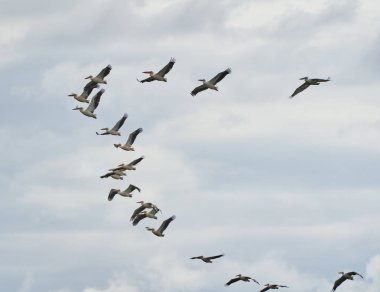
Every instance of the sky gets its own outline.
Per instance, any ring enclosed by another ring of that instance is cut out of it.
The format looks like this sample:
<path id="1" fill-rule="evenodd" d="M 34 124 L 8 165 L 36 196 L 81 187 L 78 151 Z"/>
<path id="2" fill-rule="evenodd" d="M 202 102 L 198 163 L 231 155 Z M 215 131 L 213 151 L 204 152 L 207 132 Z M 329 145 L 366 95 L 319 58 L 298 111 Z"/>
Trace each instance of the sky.
<path id="1" fill-rule="evenodd" d="M 0 216 L 0 283 L 3 291 L 30 292 L 51 292 L 260 291 L 258 284 L 238 282 L 225 289 L 224 284 L 237 274 L 249 275 L 263 284 L 272 283 L 290 286 L 285 292 L 329 292 L 340 271 L 356 271 L 365 277 L 343 283 L 337 292 L 380 292 L 380 182 L 378 172 L 380 165 L 380 102 L 379 95 L 380 3 L 375 0 L 302 1 L 298 0 L 151 0 L 9 1 L 0 1 L 0 81 L 3 105 L 0 120 L 1 185 Z M 94 120 L 71 110 L 79 103 L 67 94 L 81 92 L 87 75 L 96 74 L 109 63 L 113 67 Z M 153 202 L 162 210 L 157 220 L 146 219 L 133 227 L 129 219 L 139 200 Z M 122 181 L 98 178 L 110 168 L 142 156 L 146 158 Z M 166 82 L 138 83 L 135 78 L 144 78 L 143 71 L 161 69 L 172 57 L 177 60 Z M 219 91 L 206 90 L 193 97 L 189 94 L 202 78 L 208 79 L 230 67 L 233 71 L 218 84 Z M 304 76 L 323 78 L 332 77 L 330 82 L 310 87 L 292 99 L 288 98 L 301 83 Z M 106 201 L 110 188 L 125 188 L 131 183 L 142 189 L 130 199 L 116 196 L 112 202 Z M 125 113 L 129 114 L 119 137 L 95 135 L 99 129 L 112 126 Z M 145 129 L 136 139 L 134 152 L 126 152 L 112 145 L 126 142 L 129 133 L 140 127 Z M 145 227 L 157 227 L 172 214 L 177 216 L 161 239 L 146 231 Z M 188 259 L 192 256 L 226 254 L 212 264 Z"/>

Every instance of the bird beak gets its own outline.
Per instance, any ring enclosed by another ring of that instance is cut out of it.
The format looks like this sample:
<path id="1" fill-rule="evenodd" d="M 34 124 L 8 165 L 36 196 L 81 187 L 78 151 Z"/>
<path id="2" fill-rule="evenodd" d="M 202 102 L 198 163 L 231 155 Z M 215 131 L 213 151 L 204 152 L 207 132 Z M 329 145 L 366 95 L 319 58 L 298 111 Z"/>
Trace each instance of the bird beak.
<path id="1" fill-rule="evenodd" d="M 89 76 L 84 79 L 90 79 L 92 77 L 90 76 Z"/>
<path id="2" fill-rule="evenodd" d="M 74 108 L 71 110 L 79 110 L 79 108 Z"/>
<path id="3" fill-rule="evenodd" d="M 106 83 L 107 85 L 107 81 L 105 80 L 103 80 L 105 85 Z"/>
<path id="4" fill-rule="evenodd" d="M 73 93 L 71 94 L 67 95 L 69 96 L 75 96 L 75 94 Z"/>

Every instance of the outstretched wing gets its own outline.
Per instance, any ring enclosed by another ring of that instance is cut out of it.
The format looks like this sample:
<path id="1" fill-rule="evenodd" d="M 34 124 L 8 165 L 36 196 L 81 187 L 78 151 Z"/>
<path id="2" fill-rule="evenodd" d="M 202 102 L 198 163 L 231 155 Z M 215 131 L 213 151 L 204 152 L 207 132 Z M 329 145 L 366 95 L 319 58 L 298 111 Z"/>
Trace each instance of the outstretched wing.
<path id="1" fill-rule="evenodd" d="M 336 280 L 332 289 L 332 291 L 335 291 L 337 287 L 341 285 L 346 279 L 344 276 L 341 276 L 340 278 Z"/>
<path id="2" fill-rule="evenodd" d="M 191 95 L 194 96 L 198 93 L 207 89 L 207 86 L 205 84 L 201 84 L 203 85 L 198 86 L 191 91 Z"/>
<path id="3" fill-rule="evenodd" d="M 126 113 L 125 113 L 121 119 L 116 123 L 112 129 L 112 130 L 117 131 L 122 127 L 124 123 L 128 116 Z"/>
<path id="4" fill-rule="evenodd" d="M 108 66 L 101 70 L 101 71 L 96 77 L 103 79 L 109 74 L 112 68 L 111 64 L 110 66 L 109 64 Z"/>
<path id="5" fill-rule="evenodd" d="M 300 86 L 298 87 L 290 97 L 291 98 L 303 91 L 310 86 L 310 83 L 306 82 L 305 82 Z"/>
<path id="6" fill-rule="evenodd" d="M 130 184 L 126 190 L 126 192 L 130 193 L 131 192 L 135 190 L 136 189 L 140 192 L 141 191 L 140 188 L 137 187 L 131 184 Z"/>
<path id="7" fill-rule="evenodd" d="M 221 254 L 219 255 L 207 257 L 212 260 L 212 259 L 216 259 L 224 256 L 224 254 Z"/>
<path id="8" fill-rule="evenodd" d="M 90 103 L 86 110 L 87 111 L 94 112 L 94 110 L 98 107 L 100 100 L 100 99 L 102 95 L 105 91 L 106 90 L 102 89 L 96 93 L 92 98 Z"/>
<path id="9" fill-rule="evenodd" d="M 114 174 L 114 172 L 109 172 L 104 175 L 100 176 L 100 178 L 106 178 Z"/>
<path id="10" fill-rule="evenodd" d="M 163 77 L 171 70 L 174 65 L 175 61 L 175 59 L 173 58 L 171 58 L 168 64 L 160 70 L 157 74 L 158 75 L 159 75 Z"/>
<path id="11" fill-rule="evenodd" d="M 214 77 L 210 80 L 208 81 L 211 83 L 215 85 L 219 82 L 227 75 L 231 73 L 231 69 L 229 68 L 219 73 Z"/>
<path id="12" fill-rule="evenodd" d="M 132 215 L 130 219 L 130 221 L 134 220 L 137 215 L 142 212 L 145 208 L 145 207 L 146 206 L 142 205 L 136 209 L 135 210 Z"/>
<path id="13" fill-rule="evenodd" d="M 268 289 L 272 289 L 269 287 L 267 287 L 261 290 L 260 291 L 260 292 L 264 292 L 270 290 Z"/>
<path id="14" fill-rule="evenodd" d="M 158 229 L 157 231 L 161 233 L 163 233 L 168 226 L 176 217 L 174 214 L 173 216 L 172 216 L 169 218 L 163 221 L 161 225 Z"/>
<path id="15" fill-rule="evenodd" d="M 225 282 L 225 286 L 227 286 L 231 285 L 231 284 L 236 282 L 240 280 L 240 278 L 234 278 L 230 280 L 226 283 Z"/>
<path id="16" fill-rule="evenodd" d="M 136 165 L 144 159 L 144 156 L 143 156 L 139 158 L 134 160 L 127 165 Z"/>
<path id="17" fill-rule="evenodd" d="M 81 95 L 86 97 L 86 98 L 90 95 L 93 90 L 94 89 L 99 87 L 99 85 L 95 82 L 91 80 L 91 81 L 87 83 L 83 89 L 83 93 Z"/>
<path id="18" fill-rule="evenodd" d="M 147 217 L 148 216 L 144 213 L 139 213 L 134 219 L 132 224 L 134 225 L 132 226 L 135 226 L 143 219 Z"/>
<path id="19" fill-rule="evenodd" d="M 134 142 L 138 134 L 140 134 L 143 130 L 144 129 L 140 128 L 136 130 L 131 133 L 130 134 L 126 143 L 129 145 L 132 145 Z"/>
<path id="20" fill-rule="evenodd" d="M 108 201 L 112 201 L 112 200 L 114 197 L 118 192 L 118 190 L 116 189 L 111 189 L 108 196 Z"/>
<path id="21" fill-rule="evenodd" d="M 363 280 L 363 276 L 360 274 L 356 272 L 352 271 L 353 272 L 346 273 L 352 276 L 356 275 L 361 277 Z"/>

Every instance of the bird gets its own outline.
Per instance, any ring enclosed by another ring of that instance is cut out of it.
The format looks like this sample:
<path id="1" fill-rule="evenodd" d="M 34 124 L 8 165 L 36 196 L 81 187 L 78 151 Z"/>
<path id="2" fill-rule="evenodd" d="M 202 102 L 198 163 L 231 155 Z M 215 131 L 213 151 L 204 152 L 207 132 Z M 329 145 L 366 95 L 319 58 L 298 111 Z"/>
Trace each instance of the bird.
<path id="1" fill-rule="evenodd" d="M 127 176 L 125 175 L 127 174 L 122 171 L 118 170 L 116 171 L 111 171 L 107 173 L 104 175 L 100 176 L 100 178 L 105 178 L 110 177 L 117 180 L 123 180 L 123 176 Z"/>
<path id="2" fill-rule="evenodd" d="M 338 273 L 342 275 L 339 279 L 338 278 L 335 282 L 333 287 L 331 291 L 335 291 L 337 287 L 341 285 L 345 280 L 354 280 L 353 276 L 358 275 L 356 276 L 360 276 L 363 280 L 363 276 L 356 272 L 352 271 L 353 272 L 346 272 L 348 273 L 340 272 Z"/>
<path id="3" fill-rule="evenodd" d="M 110 129 L 108 128 L 104 128 L 100 129 L 106 132 L 100 133 L 96 132 L 97 135 L 114 135 L 121 136 L 119 130 L 123 125 L 128 116 L 126 113 L 125 113 L 121 119 L 113 126 L 114 127 Z"/>
<path id="4" fill-rule="evenodd" d="M 89 105 L 84 111 L 84 108 L 82 107 L 77 106 L 72 110 L 79 110 L 83 115 L 97 119 L 95 118 L 97 118 L 94 112 L 98 105 L 99 105 L 100 99 L 105 90 L 103 89 L 102 89 L 93 96 Z"/>
<path id="5" fill-rule="evenodd" d="M 85 78 L 85 79 L 89 79 L 94 82 L 96 83 L 107 84 L 107 81 L 103 79 L 111 72 L 112 67 L 113 66 L 109 65 L 107 66 L 101 70 L 101 72 L 96 76 L 95 77 L 91 75 Z"/>
<path id="6" fill-rule="evenodd" d="M 138 214 L 137 215 L 134 219 L 132 223 L 135 227 L 142 219 L 146 218 L 157 219 L 156 213 L 159 211 L 161 211 L 157 208 L 153 207 L 150 211 L 144 211 Z"/>
<path id="7" fill-rule="evenodd" d="M 130 133 L 127 141 L 124 145 L 120 144 L 114 144 L 115 147 L 118 148 L 122 149 L 126 151 L 134 151 L 134 148 L 132 146 L 138 134 L 140 134 L 143 130 L 144 129 L 140 128 Z"/>
<path id="8" fill-rule="evenodd" d="M 197 80 L 203 82 L 203 84 L 195 88 L 191 91 L 191 95 L 194 96 L 198 93 L 207 89 L 210 89 L 218 91 L 216 84 L 221 81 L 224 77 L 232 72 L 230 68 L 227 69 L 219 73 L 218 74 L 208 81 L 207 81 L 204 79 Z"/>
<path id="9" fill-rule="evenodd" d="M 115 171 L 119 170 L 123 171 L 128 170 L 136 170 L 135 164 L 136 165 L 145 158 L 143 157 L 145 156 L 141 156 L 140 158 L 134 160 L 128 164 L 125 164 L 123 163 L 119 165 L 115 168 L 111 169 L 108 170 L 111 171 Z"/>
<path id="10" fill-rule="evenodd" d="M 93 81 L 91 81 L 87 83 L 83 89 L 83 92 L 79 95 L 75 94 L 77 93 L 72 93 L 67 96 L 75 97 L 73 98 L 80 102 L 89 103 L 88 98 L 91 93 L 93 90 L 94 89 L 99 87 L 99 85 L 95 82 Z"/>
<path id="11" fill-rule="evenodd" d="M 284 285 L 270 284 L 266 284 L 263 286 L 267 286 L 263 289 L 259 291 L 262 292 L 264 292 L 269 290 L 272 289 L 287 288 L 289 287 Z"/>
<path id="12" fill-rule="evenodd" d="M 303 91 L 311 85 L 318 85 L 322 82 L 327 82 L 331 80 L 329 76 L 327 79 L 317 79 L 319 78 L 310 79 L 307 77 L 304 77 L 299 79 L 300 80 L 304 80 L 304 83 L 297 88 L 289 98 L 293 98 L 296 95 Z"/>
<path id="13" fill-rule="evenodd" d="M 153 228 L 146 227 L 147 230 L 152 232 L 155 235 L 159 237 L 164 237 L 165 235 L 163 233 L 171 222 L 174 220 L 175 220 L 176 216 L 174 215 L 169 218 L 163 221 L 159 228 L 157 230 Z"/>
<path id="14" fill-rule="evenodd" d="M 240 274 L 239 274 L 234 278 L 233 278 L 226 283 L 225 286 L 228 286 L 238 281 L 242 281 L 249 282 L 251 280 L 256 283 L 260 285 L 259 282 L 252 278 L 248 276 L 244 276 Z"/>
<path id="15" fill-rule="evenodd" d="M 206 256 L 199 256 L 189 258 L 191 259 L 199 259 L 206 263 L 212 263 L 212 260 L 215 259 L 219 258 L 224 256 L 224 254 L 220 254 L 220 255 L 205 257 Z"/>
<path id="16" fill-rule="evenodd" d="M 115 195 L 118 194 L 124 197 L 132 197 L 132 192 L 135 190 L 139 190 L 137 191 L 141 192 L 140 188 L 137 187 L 131 184 L 126 188 L 126 189 L 122 191 L 119 189 L 114 189 L 112 188 L 109 193 L 108 197 L 108 201 L 112 201 Z"/>
<path id="17" fill-rule="evenodd" d="M 160 72 L 155 73 L 152 71 L 145 71 L 141 73 L 149 74 L 151 76 L 147 78 L 142 80 L 137 79 L 138 82 L 142 83 L 147 82 L 151 82 L 156 80 L 159 81 L 167 82 L 167 80 L 164 76 L 168 73 L 169 73 L 172 68 L 174 65 L 176 60 L 173 58 L 171 58 L 168 64 L 159 71 Z"/>
<path id="18" fill-rule="evenodd" d="M 136 202 L 142 205 L 136 209 L 135 209 L 130 219 L 130 221 L 133 221 L 137 215 L 143 211 L 143 210 L 147 208 L 151 209 L 155 209 L 159 210 L 159 209 L 155 204 L 148 202 L 140 201 Z"/>

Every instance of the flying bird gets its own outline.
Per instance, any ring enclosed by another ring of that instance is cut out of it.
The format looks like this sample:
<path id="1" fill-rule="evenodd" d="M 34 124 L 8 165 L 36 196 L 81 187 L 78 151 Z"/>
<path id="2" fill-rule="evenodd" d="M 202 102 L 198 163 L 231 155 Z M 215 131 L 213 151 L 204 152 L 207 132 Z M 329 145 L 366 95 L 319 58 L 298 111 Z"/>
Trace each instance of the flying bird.
<path id="1" fill-rule="evenodd" d="M 208 81 L 207 81 L 204 79 L 197 80 L 203 82 L 203 84 L 195 88 L 191 91 L 191 95 L 194 96 L 198 93 L 207 89 L 210 89 L 218 91 L 218 89 L 216 85 L 219 82 L 227 75 L 231 73 L 231 69 L 229 68 L 219 73 L 218 74 Z"/>
<path id="2" fill-rule="evenodd" d="M 132 197 L 132 193 L 134 190 L 138 190 L 139 193 L 141 191 L 140 188 L 137 187 L 131 184 L 126 188 L 126 189 L 122 191 L 119 189 L 114 189 L 112 188 L 109 193 L 108 198 L 109 201 L 112 201 L 116 194 L 118 194 L 124 197 Z"/>
<path id="3" fill-rule="evenodd" d="M 79 110 L 83 115 L 97 119 L 95 118 L 97 118 L 95 114 L 94 113 L 95 109 L 98 107 L 100 100 L 101 97 L 105 90 L 103 89 L 100 90 L 100 91 L 95 94 L 92 98 L 90 103 L 86 109 L 85 108 L 85 111 L 83 107 L 76 106 L 73 110 Z"/>
<path id="4" fill-rule="evenodd" d="M 142 219 L 146 218 L 157 219 L 156 213 L 161 210 L 157 209 L 159 208 L 153 208 L 149 211 L 144 211 L 138 214 L 137 215 L 134 219 L 132 223 L 135 227 Z"/>
<path id="5" fill-rule="evenodd" d="M 95 77 L 91 75 L 85 78 L 85 79 L 89 79 L 94 82 L 96 83 L 107 84 L 107 81 L 103 79 L 111 72 L 112 67 L 113 66 L 109 65 L 108 66 L 102 69 L 100 73 L 96 76 Z"/>
<path id="6" fill-rule="evenodd" d="M 174 66 L 175 60 L 174 58 L 171 58 L 168 64 L 159 71 L 160 72 L 155 73 L 152 71 L 145 71 L 142 73 L 148 74 L 151 76 L 147 78 L 142 80 L 137 79 L 140 83 L 149 82 L 156 81 L 154 80 L 167 82 L 167 80 L 164 76 L 168 73 L 169 73 L 173 66 Z"/>
<path id="7" fill-rule="evenodd" d="M 97 135 L 116 135 L 121 136 L 119 130 L 123 125 L 128 116 L 126 113 L 125 113 L 121 119 L 113 126 L 114 127 L 110 129 L 108 128 L 104 128 L 100 129 L 106 132 L 100 133 L 96 132 Z"/>
<path id="8" fill-rule="evenodd" d="M 89 103 L 88 98 L 91 93 L 93 90 L 94 89 L 99 87 L 99 85 L 93 81 L 91 81 L 87 83 L 83 89 L 83 92 L 79 95 L 75 94 L 77 93 L 72 93 L 67 96 L 75 97 L 73 98 L 80 102 Z"/>
<path id="9" fill-rule="evenodd" d="M 259 282 L 252 278 L 248 276 L 244 276 L 240 274 L 239 274 L 234 278 L 233 278 L 226 283 L 225 286 L 227 286 L 231 285 L 231 284 L 236 282 L 239 281 L 249 282 L 250 280 L 260 285 Z"/>
<path id="10" fill-rule="evenodd" d="M 319 78 L 310 79 L 307 77 L 304 77 L 299 79 L 300 80 L 304 80 L 304 83 L 297 88 L 294 92 L 289 98 L 293 98 L 296 95 L 303 91 L 311 85 L 318 85 L 322 82 L 326 82 L 330 81 L 330 77 L 329 77 L 326 79 L 317 79 Z"/>
<path id="11" fill-rule="evenodd" d="M 134 160 L 128 164 L 125 164 L 123 163 L 119 165 L 115 168 L 111 169 L 108 170 L 110 171 L 115 171 L 119 170 L 123 171 L 128 170 L 136 170 L 136 167 L 135 167 L 138 163 L 144 159 L 144 156 L 142 156 L 139 158 Z"/>
<path id="12" fill-rule="evenodd" d="M 189 258 L 192 259 L 199 259 L 206 263 L 212 263 L 212 260 L 215 259 L 219 258 L 224 256 L 224 254 L 220 254 L 220 255 L 205 257 L 206 256 L 200 256 Z"/>
<path id="13" fill-rule="evenodd" d="M 263 286 L 267 286 L 263 289 L 259 291 L 261 292 L 264 292 L 269 290 L 272 289 L 287 288 L 288 288 L 288 286 L 273 284 L 267 284 Z"/>
<path id="14" fill-rule="evenodd" d="M 174 215 L 169 218 L 163 221 L 161 225 L 157 230 L 153 228 L 146 227 L 147 230 L 152 232 L 155 235 L 159 237 L 164 237 L 165 235 L 163 233 L 171 222 L 177 217 Z"/>
<path id="15" fill-rule="evenodd" d="M 142 205 L 136 209 L 135 209 L 130 219 L 130 221 L 133 221 L 139 213 L 140 213 L 145 209 L 149 208 L 150 209 L 154 209 L 159 210 L 159 209 L 155 204 L 148 202 L 140 201 L 136 202 Z"/>
<path id="16" fill-rule="evenodd" d="M 116 171 L 111 171 L 107 173 L 104 175 L 100 176 L 100 178 L 105 178 L 110 177 L 116 180 L 123 180 L 123 176 L 127 176 L 125 175 L 127 174 L 122 171 L 118 170 Z"/>
<path id="17" fill-rule="evenodd" d="M 115 147 L 118 148 L 122 149 L 126 151 L 134 151 L 134 148 L 132 146 L 138 134 L 140 134 L 143 130 L 144 129 L 140 128 L 130 133 L 130 134 L 127 141 L 124 145 L 120 144 L 114 144 Z"/>
<path id="18" fill-rule="evenodd" d="M 356 275 L 361 277 L 363 280 L 363 276 L 353 271 L 352 272 L 345 273 L 343 272 L 339 272 L 339 274 L 343 275 L 338 279 L 335 282 L 333 287 L 331 291 L 335 291 L 337 287 L 341 285 L 345 280 L 354 280 L 354 276 Z"/>

